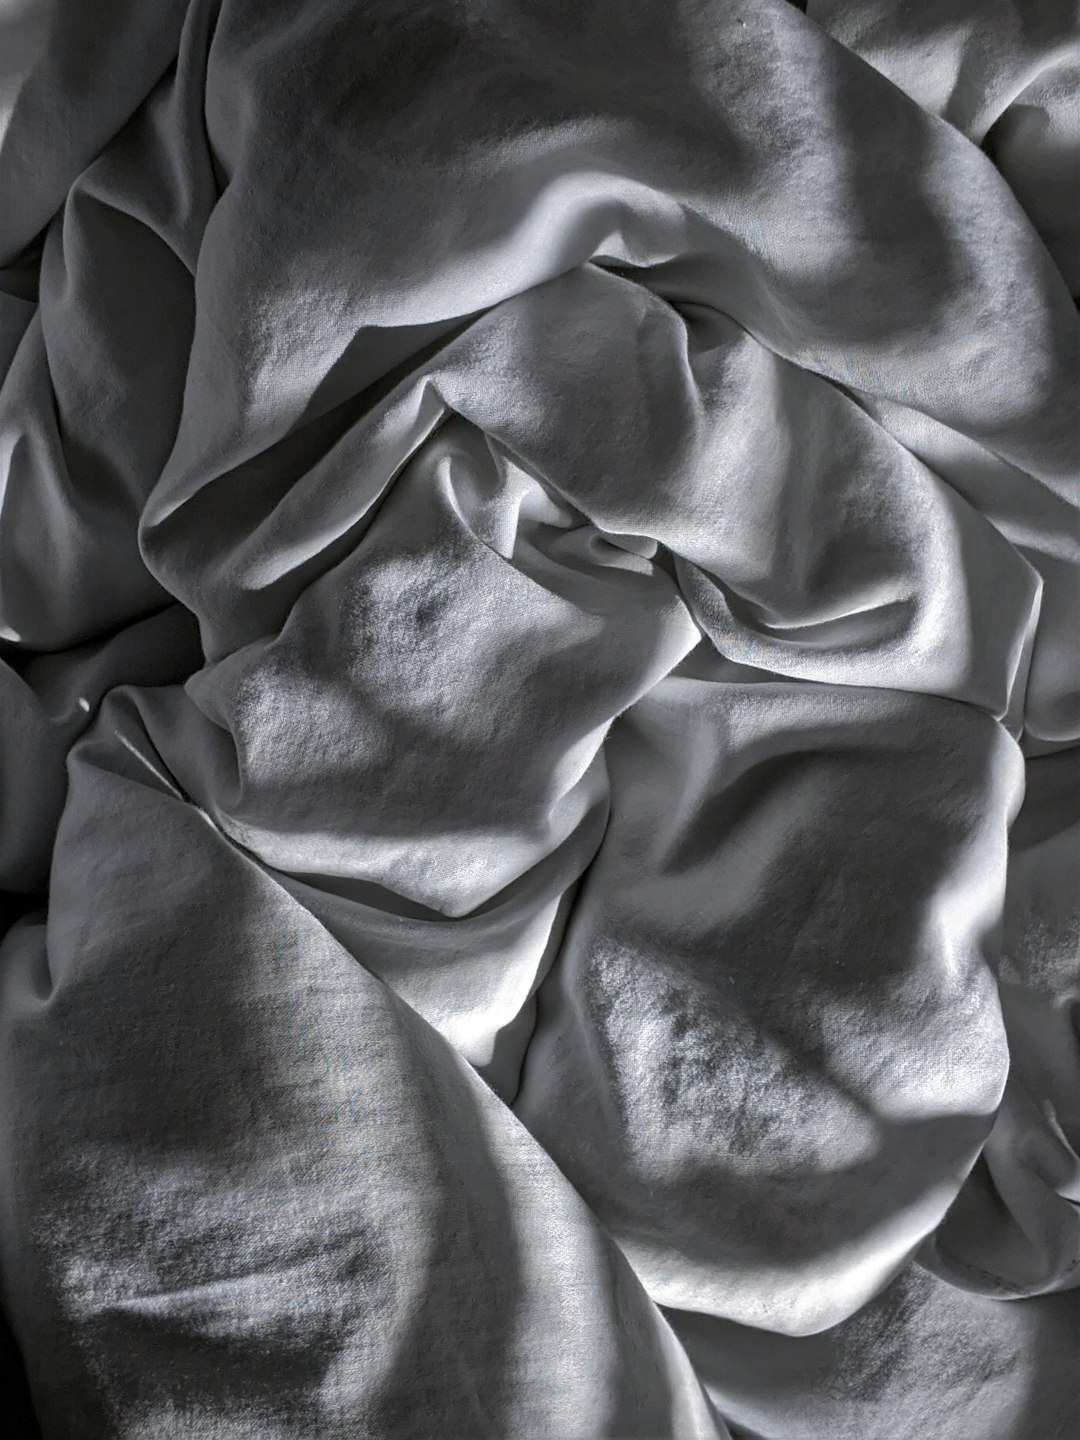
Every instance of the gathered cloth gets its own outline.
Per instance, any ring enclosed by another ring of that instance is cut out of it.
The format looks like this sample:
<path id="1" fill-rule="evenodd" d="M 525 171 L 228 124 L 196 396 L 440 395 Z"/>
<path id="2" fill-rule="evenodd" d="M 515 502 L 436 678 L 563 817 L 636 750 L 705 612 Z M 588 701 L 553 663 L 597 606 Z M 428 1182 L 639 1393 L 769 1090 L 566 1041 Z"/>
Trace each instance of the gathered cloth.
<path id="1" fill-rule="evenodd" d="M 0 13 L 0 454 L 0 1274 L 12 1416 L 45 1440 L 1065 1440 L 1080 1428 L 1080 431 L 1077 389 L 1080 271 L 1080 11 L 1075 0 L 305 0 L 25 0 Z"/>

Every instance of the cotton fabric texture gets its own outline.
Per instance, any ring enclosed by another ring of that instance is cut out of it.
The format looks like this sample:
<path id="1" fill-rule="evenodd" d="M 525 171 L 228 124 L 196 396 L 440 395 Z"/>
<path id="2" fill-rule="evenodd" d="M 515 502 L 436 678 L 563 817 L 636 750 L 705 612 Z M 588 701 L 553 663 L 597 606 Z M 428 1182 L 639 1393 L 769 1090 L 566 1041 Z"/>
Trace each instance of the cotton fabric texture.
<path id="1" fill-rule="evenodd" d="M 1074 0 L 592 0 L 309 0 L 61 0 L 4 7 L 0 158 L 0 989 L 0 1272 L 10 1424 L 47 1440 L 645 1440 L 1051 1440 L 1080 1434 L 1080 511 L 1076 293 L 1080 286 L 1080 13 Z"/>

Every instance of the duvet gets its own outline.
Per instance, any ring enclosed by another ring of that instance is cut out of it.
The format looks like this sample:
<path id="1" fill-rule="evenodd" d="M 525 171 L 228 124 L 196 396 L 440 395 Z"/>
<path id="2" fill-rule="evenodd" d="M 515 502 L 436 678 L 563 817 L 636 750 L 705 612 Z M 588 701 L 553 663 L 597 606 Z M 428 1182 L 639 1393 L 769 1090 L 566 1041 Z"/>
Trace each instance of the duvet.
<path id="1" fill-rule="evenodd" d="M 1080 1434 L 1080 440 L 1076 388 L 1080 259 L 1080 10 L 1068 0 L 308 0 L 57 0 L 51 8 L 8 2 L 4 15 L 0 197 L 0 1264 L 9 1429 L 51 1440 L 1051 1440 Z"/>

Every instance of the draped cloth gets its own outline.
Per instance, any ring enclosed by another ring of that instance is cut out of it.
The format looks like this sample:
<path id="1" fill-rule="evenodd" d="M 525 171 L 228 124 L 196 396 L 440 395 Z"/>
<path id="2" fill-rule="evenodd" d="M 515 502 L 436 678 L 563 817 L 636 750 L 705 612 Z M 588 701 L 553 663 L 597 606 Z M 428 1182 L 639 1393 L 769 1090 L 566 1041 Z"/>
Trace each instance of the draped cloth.
<path id="1" fill-rule="evenodd" d="M 0 11 L 0 637 L 0 1268 L 12 1410 L 46 1440 L 480 1440 L 1054 1440 L 1080 1428 L 1080 482 L 1078 408 L 1080 13 L 1074 0 L 591 0 L 95 0 Z"/>

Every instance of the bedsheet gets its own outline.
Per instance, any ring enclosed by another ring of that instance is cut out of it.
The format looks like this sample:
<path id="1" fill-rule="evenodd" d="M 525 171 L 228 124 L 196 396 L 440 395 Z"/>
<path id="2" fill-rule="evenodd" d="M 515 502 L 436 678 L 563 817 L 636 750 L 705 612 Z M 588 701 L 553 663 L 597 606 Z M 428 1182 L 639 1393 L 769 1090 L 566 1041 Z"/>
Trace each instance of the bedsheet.
<path id="1" fill-rule="evenodd" d="M 4 10 L 0 198 L 0 1252 L 10 1421 L 50 1440 L 271 1440 L 275 1437 L 739 1440 L 1055 1440 L 1080 1428 L 1080 423 L 1078 417 L 1080 14 L 1074 0 L 592 0 L 309 0 L 60 0 Z"/>

